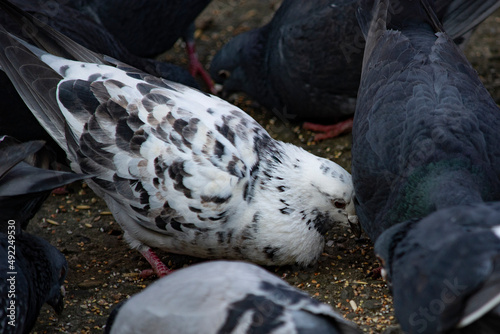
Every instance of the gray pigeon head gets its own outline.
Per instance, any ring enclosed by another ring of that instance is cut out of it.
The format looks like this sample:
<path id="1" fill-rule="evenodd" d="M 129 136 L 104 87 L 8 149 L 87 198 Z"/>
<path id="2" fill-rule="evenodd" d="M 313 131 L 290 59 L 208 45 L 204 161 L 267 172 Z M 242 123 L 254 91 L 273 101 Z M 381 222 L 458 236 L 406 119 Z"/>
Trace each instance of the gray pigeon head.
<path id="1" fill-rule="evenodd" d="M 257 89 L 254 85 L 254 78 L 258 78 L 260 73 L 259 66 L 262 62 L 262 58 L 263 46 L 260 41 L 260 29 L 255 29 L 236 36 L 225 45 L 214 57 L 210 65 L 210 74 L 215 82 L 223 85 L 223 89 L 225 93 L 231 93 L 241 91 L 247 92 L 251 95 Z"/>

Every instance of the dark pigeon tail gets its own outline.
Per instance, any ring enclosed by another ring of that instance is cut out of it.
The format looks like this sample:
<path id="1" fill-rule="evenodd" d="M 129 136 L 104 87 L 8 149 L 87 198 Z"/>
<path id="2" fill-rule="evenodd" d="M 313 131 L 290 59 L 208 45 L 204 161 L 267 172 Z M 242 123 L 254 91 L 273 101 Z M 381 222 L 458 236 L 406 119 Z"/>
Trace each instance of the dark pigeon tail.
<path id="1" fill-rule="evenodd" d="M 450 0 L 448 1 L 440 1 L 435 5 L 438 6 L 437 11 L 439 17 L 444 26 L 445 31 L 454 39 L 464 35 L 472 30 L 500 7 L 500 0 Z"/>

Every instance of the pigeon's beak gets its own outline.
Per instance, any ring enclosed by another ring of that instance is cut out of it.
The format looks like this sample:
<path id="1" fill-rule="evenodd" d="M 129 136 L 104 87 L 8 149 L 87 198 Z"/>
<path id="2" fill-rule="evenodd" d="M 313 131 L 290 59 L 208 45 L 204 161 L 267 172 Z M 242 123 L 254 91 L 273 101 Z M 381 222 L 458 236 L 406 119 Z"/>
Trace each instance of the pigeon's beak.
<path id="1" fill-rule="evenodd" d="M 64 302 L 65 290 L 64 285 L 61 285 L 60 292 L 55 298 L 53 298 L 49 301 L 48 302 L 49 305 L 53 307 L 54 311 L 59 315 L 61 314 L 64 309 Z"/>
<path id="2" fill-rule="evenodd" d="M 224 94 L 224 86 L 221 84 L 215 83 L 214 86 L 214 95 L 220 95 Z"/>
<path id="3" fill-rule="evenodd" d="M 358 219 L 359 218 L 355 215 L 348 215 L 348 219 L 349 225 L 354 235 L 358 238 L 361 236 L 361 228 Z"/>

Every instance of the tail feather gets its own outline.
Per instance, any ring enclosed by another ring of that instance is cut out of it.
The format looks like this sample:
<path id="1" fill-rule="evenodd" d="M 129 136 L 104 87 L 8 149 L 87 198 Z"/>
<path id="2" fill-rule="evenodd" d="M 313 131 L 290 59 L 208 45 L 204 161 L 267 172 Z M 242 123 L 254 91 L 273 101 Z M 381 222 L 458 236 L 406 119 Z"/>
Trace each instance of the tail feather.
<path id="1" fill-rule="evenodd" d="M 438 1 L 430 0 L 414 0 L 405 2 L 390 0 L 361 0 L 358 15 L 358 20 L 363 32 L 367 38 L 374 17 L 378 22 L 378 31 L 386 28 L 399 30 L 405 27 L 408 23 L 416 19 L 427 22 L 431 25 L 435 32 L 440 32 L 445 31 L 453 40 L 463 36 L 472 30 L 500 7 L 500 0 L 442 0 Z M 386 23 L 384 27 L 382 23 Z"/>
<path id="2" fill-rule="evenodd" d="M 455 39 L 464 35 L 468 32 L 472 30 L 500 7 L 500 0 L 455 0 L 453 1 L 449 0 L 446 7 L 442 9 L 441 21 L 442 21 L 446 32 L 454 39 Z"/>
<path id="3" fill-rule="evenodd" d="M 65 143 L 65 132 L 66 122 L 60 113 L 54 90 L 62 77 L 31 52 L 16 38 L 0 27 L 0 61 L 2 68 L 7 74 L 24 101 L 43 126 L 56 142 L 61 143 Z M 44 79 L 39 79 L 42 73 L 44 73 Z"/>

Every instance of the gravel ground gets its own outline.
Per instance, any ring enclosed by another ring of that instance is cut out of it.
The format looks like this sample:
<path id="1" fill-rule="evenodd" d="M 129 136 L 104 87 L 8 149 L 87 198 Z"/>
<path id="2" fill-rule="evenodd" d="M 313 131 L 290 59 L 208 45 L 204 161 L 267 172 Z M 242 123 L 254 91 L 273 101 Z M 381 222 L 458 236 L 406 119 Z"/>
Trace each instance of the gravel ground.
<path id="1" fill-rule="evenodd" d="M 71 185 L 69 196 L 51 196 L 29 226 L 29 231 L 45 238 L 60 249 L 68 259 L 70 269 L 66 285 L 67 294 L 65 311 L 58 317 L 47 305 L 43 309 L 33 333 L 101 333 L 113 305 L 140 291 L 156 279 L 141 280 L 137 275 L 149 266 L 137 251 L 131 251 L 122 239 L 122 232 L 104 203 L 84 183 Z M 385 283 L 379 279 L 372 279 L 367 275 L 379 265 L 374 257 L 372 243 L 365 237 L 355 238 L 349 229 L 336 228 L 327 235 L 328 242 L 323 255 L 315 266 L 310 268 L 286 267 L 268 269 L 294 286 L 304 290 L 319 300 L 330 304 L 347 318 L 354 321 L 367 333 L 400 333 L 392 307 L 392 299 Z M 203 63 L 208 64 L 217 50 L 234 35 L 267 22 L 279 5 L 279 1 L 264 0 L 231 1 L 214 0 L 197 21 L 198 52 Z M 311 140 L 313 134 L 302 130 L 299 124 L 285 124 L 242 94 L 231 97 L 231 102 L 235 103 L 254 117 L 276 138 L 301 146 L 313 153 L 333 160 L 350 171 L 350 156 L 351 135 L 345 135 L 339 138 L 316 143 Z M 499 11 L 478 29 L 467 49 L 467 54 L 498 103 L 500 99 L 500 79 L 496 71 L 500 62 L 498 35 Z M 160 257 L 173 269 L 178 269 L 204 260 L 159 252 Z M 175 48 L 162 56 L 164 60 L 186 66 L 186 58 L 180 42 Z"/>

